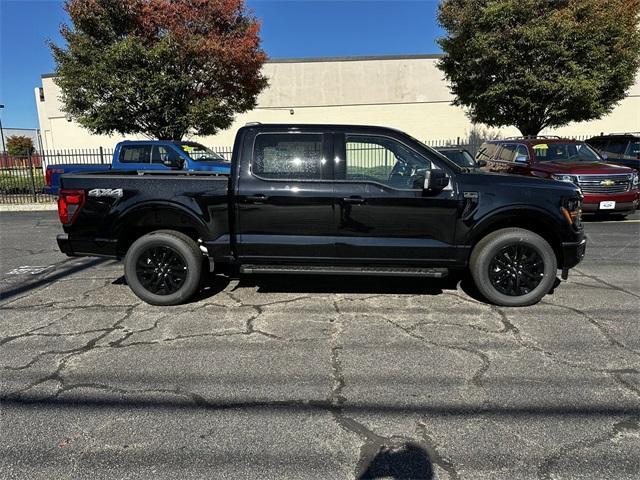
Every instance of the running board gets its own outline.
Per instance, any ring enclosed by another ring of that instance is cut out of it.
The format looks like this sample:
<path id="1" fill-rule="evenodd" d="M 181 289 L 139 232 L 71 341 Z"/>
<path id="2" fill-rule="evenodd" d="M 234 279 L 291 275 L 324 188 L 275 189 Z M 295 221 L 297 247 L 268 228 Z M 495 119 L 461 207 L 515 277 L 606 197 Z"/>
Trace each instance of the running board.
<path id="1" fill-rule="evenodd" d="M 240 266 L 240 272 L 246 274 L 276 274 L 280 273 L 287 274 L 337 275 L 360 275 L 383 276 L 418 277 L 443 278 L 447 276 L 448 272 L 448 268 L 423 268 L 409 267 L 405 268 L 393 267 L 380 267 L 334 266 L 294 265 L 248 265 Z"/>

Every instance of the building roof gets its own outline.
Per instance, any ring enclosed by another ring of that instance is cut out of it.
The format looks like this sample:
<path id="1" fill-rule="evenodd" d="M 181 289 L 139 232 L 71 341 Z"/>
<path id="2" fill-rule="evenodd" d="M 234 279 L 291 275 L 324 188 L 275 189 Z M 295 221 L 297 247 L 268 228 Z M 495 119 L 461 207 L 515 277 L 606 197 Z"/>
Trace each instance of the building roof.
<path id="1" fill-rule="evenodd" d="M 280 58 L 268 59 L 265 63 L 301 63 L 324 62 L 340 62 L 363 61 L 394 60 L 419 59 L 438 59 L 443 57 L 443 54 L 408 54 L 406 55 L 385 55 L 363 56 L 314 57 L 286 58 Z M 46 73 L 41 75 L 41 78 L 52 78 L 57 75 L 54 73 Z"/>

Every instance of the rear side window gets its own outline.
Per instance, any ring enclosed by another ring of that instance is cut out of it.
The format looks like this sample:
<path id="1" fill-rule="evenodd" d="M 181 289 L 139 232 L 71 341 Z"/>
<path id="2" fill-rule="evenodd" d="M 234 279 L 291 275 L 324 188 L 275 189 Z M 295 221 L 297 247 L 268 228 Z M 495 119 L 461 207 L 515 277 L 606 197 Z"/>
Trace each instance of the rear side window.
<path id="1" fill-rule="evenodd" d="M 485 160 L 485 161 L 493 159 L 495 155 L 498 144 L 492 144 L 486 143 L 481 146 L 476 155 L 476 160 Z"/>
<path id="2" fill-rule="evenodd" d="M 323 179 L 323 166 L 327 163 L 323 156 L 322 134 L 258 134 L 255 140 L 252 164 L 252 173 L 257 176 L 270 179 L 299 180 Z"/>
<path id="3" fill-rule="evenodd" d="M 123 146 L 121 150 L 120 158 L 120 162 L 127 163 L 150 163 L 151 151 L 151 146 Z"/>

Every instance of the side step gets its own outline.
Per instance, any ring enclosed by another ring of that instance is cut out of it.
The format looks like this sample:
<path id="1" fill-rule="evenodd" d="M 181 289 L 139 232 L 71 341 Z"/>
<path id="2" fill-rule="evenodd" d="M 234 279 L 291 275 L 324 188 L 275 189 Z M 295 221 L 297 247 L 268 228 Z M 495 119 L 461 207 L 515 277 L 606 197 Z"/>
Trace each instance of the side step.
<path id="1" fill-rule="evenodd" d="M 360 275 L 383 276 L 418 277 L 443 278 L 447 276 L 448 272 L 448 268 L 384 267 L 339 266 L 292 265 L 252 265 L 249 264 L 240 266 L 240 272 L 246 274 L 276 274 L 280 273 L 287 274 L 337 275 Z"/>

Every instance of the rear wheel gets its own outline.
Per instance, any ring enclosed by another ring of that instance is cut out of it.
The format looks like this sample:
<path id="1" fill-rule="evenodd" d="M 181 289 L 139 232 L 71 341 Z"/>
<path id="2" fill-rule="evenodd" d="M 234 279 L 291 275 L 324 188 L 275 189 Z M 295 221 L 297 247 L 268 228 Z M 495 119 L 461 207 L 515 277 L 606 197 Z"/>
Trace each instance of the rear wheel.
<path id="1" fill-rule="evenodd" d="M 470 271 L 477 288 L 486 299 L 495 304 L 505 306 L 525 306 L 535 304 L 551 290 L 556 279 L 557 269 L 557 262 L 553 249 L 545 239 L 528 230 L 517 228 L 507 228 L 490 233 L 475 246 L 470 259 Z"/>
<path id="2" fill-rule="evenodd" d="M 183 233 L 167 230 L 163 230 L 150 233 L 141 237 L 134 242 L 128 250 L 124 262 L 125 275 L 128 285 L 137 296 L 146 302 L 153 305 L 174 305 L 184 302 L 193 296 L 199 288 L 202 270 L 202 254 L 195 241 Z"/>

